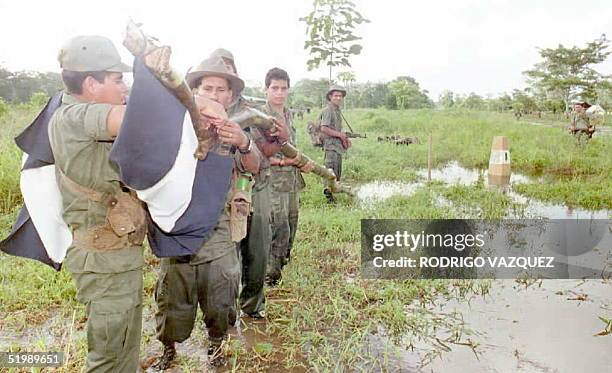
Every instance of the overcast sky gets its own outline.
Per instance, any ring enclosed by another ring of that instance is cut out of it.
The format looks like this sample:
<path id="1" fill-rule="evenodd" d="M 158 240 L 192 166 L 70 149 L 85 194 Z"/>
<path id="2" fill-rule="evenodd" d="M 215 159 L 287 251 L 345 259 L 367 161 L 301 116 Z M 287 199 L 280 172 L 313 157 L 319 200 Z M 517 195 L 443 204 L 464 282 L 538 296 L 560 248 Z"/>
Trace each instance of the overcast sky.
<path id="1" fill-rule="evenodd" d="M 557 1 L 549 0 L 430 0 L 424 1 L 354 0 L 359 11 L 372 22 L 357 29 L 357 35 L 362 36 L 363 54 L 352 58 L 352 69 L 359 82 L 389 81 L 400 75 L 412 75 L 435 100 L 445 88 L 460 93 L 496 94 L 525 86 L 523 72 L 540 60 L 536 47 L 555 47 L 560 43 L 566 46 L 582 46 L 605 33 L 612 39 L 612 0 Z M 77 34 L 98 34 L 110 37 L 116 44 L 125 60 L 131 61 L 129 53 L 120 45 L 126 22 L 129 17 L 144 24 L 145 31 L 173 47 L 174 64 L 181 72 L 196 64 L 217 47 L 225 47 L 234 53 L 239 74 L 252 86 L 261 86 L 267 69 L 277 66 L 286 69 L 294 82 L 302 78 L 327 77 L 325 69 L 306 71 L 307 55 L 303 49 L 305 38 L 305 25 L 297 20 L 312 8 L 312 0 L 214 1 L 131 1 L 125 0 L 71 1 L 0 0 L 0 64 L 11 70 L 59 71 L 57 52 L 66 39 Z M 597 69 L 607 74 L 612 74 L 612 56 Z"/>

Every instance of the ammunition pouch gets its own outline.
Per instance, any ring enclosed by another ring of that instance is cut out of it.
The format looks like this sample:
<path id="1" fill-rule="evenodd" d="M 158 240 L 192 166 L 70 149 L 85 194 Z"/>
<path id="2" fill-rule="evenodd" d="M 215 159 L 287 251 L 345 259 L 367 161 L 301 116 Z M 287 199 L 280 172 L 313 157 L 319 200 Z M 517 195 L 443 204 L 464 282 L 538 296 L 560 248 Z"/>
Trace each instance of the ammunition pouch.
<path id="1" fill-rule="evenodd" d="M 234 178 L 233 187 L 229 203 L 230 217 L 230 234 L 232 242 L 240 242 L 247 234 L 247 227 L 248 217 L 252 211 L 252 190 L 254 183 L 253 177 L 250 173 L 234 172 Z"/>
<path id="2" fill-rule="evenodd" d="M 62 177 L 67 187 L 71 192 L 94 202 L 105 205 L 107 209 L 105 223 L 85 229 L 78 229 L 73 232 L 73 243 L 75 247 L 95 251 L 117 250 L 132 246 L 138 246 L 142 244 L 146 234 L 145 214 L 142 202 L 137 199 L 134 192 L 119 192 L 115 194 L 100 192 L 83 186 L 75 182 L 60 171 Z"/>

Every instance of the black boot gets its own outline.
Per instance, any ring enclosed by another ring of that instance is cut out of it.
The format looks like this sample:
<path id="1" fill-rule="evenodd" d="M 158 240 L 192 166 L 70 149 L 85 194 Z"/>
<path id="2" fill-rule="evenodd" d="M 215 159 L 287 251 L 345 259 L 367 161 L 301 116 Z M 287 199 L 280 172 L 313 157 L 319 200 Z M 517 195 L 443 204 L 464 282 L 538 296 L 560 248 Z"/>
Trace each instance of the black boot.
<path id="1" fill-rule="evenodd" d="M 324 189 L 324 191 L 323 192 L 327 200 L 328 204 L 335 204 L 336 202 L 336 201 L 332 193 L 329 189 Z"/>
<path id="2" fill-rule="evenodd" d="M 166 370 L 171 366 L 174 359 L 176 355 L 176 350 L 173 342 L 170 343 L 166 344 L 165 343 L 162 355 L 159 359 L 153 366 L 154 369 L 161 370 Z"/>

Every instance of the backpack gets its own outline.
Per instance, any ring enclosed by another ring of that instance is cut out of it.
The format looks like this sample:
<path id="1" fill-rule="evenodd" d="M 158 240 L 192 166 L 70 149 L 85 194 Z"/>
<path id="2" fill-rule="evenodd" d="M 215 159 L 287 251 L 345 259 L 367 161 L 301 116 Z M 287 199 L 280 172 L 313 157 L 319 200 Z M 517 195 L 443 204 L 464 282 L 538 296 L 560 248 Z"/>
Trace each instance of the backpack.
<path id="1" fill-rule="evenodd" d="M 320 120 L 315 123 L 316 122 L 309 121 L 307 125 L 307 131 L 310 137 L 312 145 L 316 147 L 322 147 L 323 145 L 323 140 L 321 130 Z"/>

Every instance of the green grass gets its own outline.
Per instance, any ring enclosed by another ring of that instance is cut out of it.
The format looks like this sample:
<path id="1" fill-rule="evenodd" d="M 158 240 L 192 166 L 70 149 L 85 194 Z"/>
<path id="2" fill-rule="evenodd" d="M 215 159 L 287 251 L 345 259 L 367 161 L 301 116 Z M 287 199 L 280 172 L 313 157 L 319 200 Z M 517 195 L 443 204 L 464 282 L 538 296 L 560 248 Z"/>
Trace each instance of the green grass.
<path id="1" fill-rule="evenodd" d="M 521 208 L 500 192 L 487 190 L 481 181 L 469 186 L 446 185 L 438 182 L 422 185 L 409 197 L 396 196 L 379 203 L 363 205 L 345 195 L 338 196 L 339 204 L 333 209 L 324 204 L 321 181 L 312 175 L 306 175 L 307 187 L 302 194 L 300 225 L 291 263 L 285 268 L 282 285 L 268 291 L 266 334 L 274 337 L 251 348 L 234 339 L 227 348 L 232 368 L 237 371 L 292 369 L 299 371 L 385 370 L 386 362 L 366 347 L 372 335 L 384 335 L 403 349 L 418 340 L 432 342 L 432 357 L 437 353 L 432 339 L 436 330 L 447 330 L 454 340 L 463 340 L 469 333 L 457 318 L 440 316 L 431 304 L 441 297 L 462 299 L 470 294 L 486 294 L 490 284 L 485 281 L 429 281 L 421 280 L 399 281 L 368 280 L 360 278 L 360 219 L 369 218 L 502 218 L 509 210 Z M 344 181 L 357 184 L 378 180 L 414 181 L 419 179 L 417 171 L 427 166 L 427 138 L 431 132 L 433 140 L 434 167 L 440 167 L 454 159 L 466 167 L 486 168 L 493 136 L 509 137 L 513 170 L 544 175 L 545 183 L 531 183 L 514 187 L 521 193 L 540 199 L 598 209 L 612 209 L 611 136 L 595 138 L 587 145 L 576 145 L 574 139 L 557 128 L 532 126 L 517 121 L 509 114 L 422 110 L 417 111 L 354 110 L 344 113 L 355 131 L 367 133 L 368 139 L 354 139 L 352 148 L 345 158 Z M 53 332 L 56 345 L 44 346 L 49 349 L 69 347 L 72 356 L 64 372 L 78 370 L 84 361 L 86 350 L 84 331 L 84 308 L 76 302 L 74 287 L 67 272 L 56 272 L 37 263 L 0 254 L 0 332 L 22 332 L 43 327 L 51 315 L 61 324 L 73 325 L 74 331 L 70 339 L 63 328 Z M 0 119 L 3 130 L 0 134 L 0 237 L 7 235 L 21 201 L 18 174 L 21 156 L 11 140 L 35 116 L 35 110 L 24 107 L 12 107 L 9 113 Z M 145 271 L 145 314 L 150 324 L 154 308 L 152 296 L 158 260 L 148 253 Z M 376 137 L 392 134 L 419 137 L 421 145 L 398 146 L 377 142 Z M 320 162 L 324 153 L 308 143 L 304 121 L 297 122 L 300 149 Z M 178 361 L 183 371 L 199 371 L 197 356 L 181 356 Z M 143 351 L 157 342 L 150 327 L 143 331 Z M 37 349 L 36 344 L 22 345 L 16 340 L 12 349 Z M 205 334 L 199 329 L 192 338 L 205 344 Z M 391 344 L 383 353 L 386 359 L 392 357 L 394 348 Z M 419 311 L 406 312 L 407 305 Z"/>

